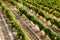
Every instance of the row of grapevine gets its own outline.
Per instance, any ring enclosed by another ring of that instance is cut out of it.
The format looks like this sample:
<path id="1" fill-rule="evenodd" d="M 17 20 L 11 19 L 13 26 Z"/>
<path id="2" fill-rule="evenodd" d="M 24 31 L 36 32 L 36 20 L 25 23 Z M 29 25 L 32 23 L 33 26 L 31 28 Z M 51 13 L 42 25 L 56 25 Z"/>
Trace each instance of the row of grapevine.
<path id="1" fill-rule="evenodd" d="M 56 19 L 50 17 L 45 14 L 46 13 L 40 10 L 34 6 L 29 4 L 24 1 L 23 3 L 22 1 L 23 5 L 24 5 L 28 7 L 28 8 L 33 10 L 41 16 L 45 18 L 47 19 L 45 20 L 50 20 L 51 23 L 55 25 L 59 28 L 60 28 L 60 21 L 59 21 Z"/>
<path id="2" fill-rule="evenodd" d="M 7 1 L 10 3 L 18 9 L 21 13 L 22 15 L 23 13 L 26 17 L 27 18 L 35 24 L 39 26 L 40 30 L 44 30 L 45 34 L 49 36 L 51 39 L 52 40 L 60 40 L 60 37 L 54 32 L 49 28 L 43 24 L 43 23 L 39 21 L 33 16 L 27 12 L 24 8 L 20 8 L 16 2 L 11 0 Z"/>
<path id="3" fill-rule="evenodd" d="M 29 39 L 24 31 L 21 27 L 22 26 L 18 24 L 17 20 L 13 17 L 12 13 L 1 0 L 0 1 L 0 6 L 1 6 L 3 11 L 4 11 L 6 15 L 9 19 L 10 23 L 17 31 L 17 35 L 18 37 L 22 36 L 22 40 L 29 40 Z"/>
<path id="4" fill-rule="evenodd" d="M 56 2 L 57 0 L 53 0 L 54 2 L 50 2 L 51 0 L 50 1 L 48 0 L 49 2 L 46 1 L 46 0 L 44 0 L 42 1 L 42 0 L 37 0 L 36 2 L 35 0 L 32 0 L 28 2 L 34 2 L 40 5 L 43 5 L 44 7 L 48 7 L 49 9 L 52 9 L 57 11 L 60 12 L 60 8 L 59 8 L 60 7 L 59 5 L 56 5 L 57 7 L 54 6 L 52 7 L 52 4 L 56 4 Z M 28 1 L 28 0 L 23 0 L 23 1 Z M 45 2 L 44 1 L 45 1 Z M 55 3 L 54 2 L 55 2 Z"/>
<path id="5" fill-rule="evenodd" d="M 58 18 L 60 17 L 60 13 L 56 11 L 56 13 L 54 10 L 47 8 L 49 7 L 45 7 L 42 5 L 37 4 L 39 3 L 30 2 L 26 1 L 26 2 L 35 6 L 38 8 L 42 8 L 40 9 L 44 10 L 50 14 L 52 14 Z M 50 10 L 51 10 L 51 11 L 50 12 Z"/>
<path id="6" fill-rule="evenodd" d="M 60 12 L 60 9 L 57 7 L 51 6 L 51 5 L 47 3 L 40 2 L 37 4 L 43 5 L 44 5 L 44 6 L 57 11 Z"/>

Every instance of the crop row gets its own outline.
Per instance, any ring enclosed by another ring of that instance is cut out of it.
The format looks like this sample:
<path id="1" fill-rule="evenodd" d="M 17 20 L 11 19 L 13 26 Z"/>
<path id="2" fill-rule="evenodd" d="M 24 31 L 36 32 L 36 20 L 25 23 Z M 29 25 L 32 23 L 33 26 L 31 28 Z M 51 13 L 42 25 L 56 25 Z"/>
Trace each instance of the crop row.
<path id="1" fill-rule="evenodd" d="M 38 8 L 32 5 L 27 3 L 25 1 L 21 3 L 30 9 L 32 9 L 33 10 L 41 16 L 45 18 L 47 19 L 45 20 L 50 20 L 51 23 L 55 25 L 59 28 L 60 28 L 60 21 L 59 21 L 56 19 L 52 17 L 45 15 L 47 14 Z"/>
<path id="2" fill-rule="evenodd" d="M 0 6 L 1 6 L 3 11 L 4 11 L 6 15 L 9 19 L 10 23 L 12 26 L 13 27 L 16 29 L 18 34 L 17 35 L 18 37 L 22 36 L 22 40 L 29 40 L 27 36 L 26 35 L 26 34 L 22 28 L 21 29 L 21 25 L 19 25 L 17 21 L 13 16 L 12 14 L 13 14 L 6 6 L 1 0 L 0 1 Z"/>
<path id="3" fill-rule="evenodd" d="M 9 0 L 8 2 L 10 3 L 17 8 L 20 12 L 20 13 L 25 15 L 26 17 L 27 18 L 35 24 L 39 26 L 40 30 L 44 30 L 45 34 L 49 36 L 51 39 L 52 40 L 60 40 L 60 37 L 54 32 L 49 28 L 46 26 L 41 22 L 33 16 L 27 12 L 24 8 L 20 8 L 16 2 L 15 1 Z"/>
<path id="4" fill-rule="evenodd" d="M 57 0 L 55 0 L 52 2 L 50 2 L 51 0 L 50 1 L 48 0 L 49 2 L 48 2 L 45 0 L 35 0 L 37 1 L 33 0 L 29 1 L 30 0 L 22 0 L 25 1 L 34 2 L 40 5 L 44 5 L 43 6 L 48 8 L 51 9 L 55 10 L 59 12 L 60 12 L 60 7 L 59 9 L 60 6 L 55 3 L 57 3 Z M 18 1 L 22 1 L 20 0 L 15 0 Z M 57 6 L 56 8 L 55 6 L 55 4 Z M 52 6 L 53 4 L 54 6 Z M 44 1 L 45 1 L 45 2 L 44 3 Z"/>
<path id="5" fill-rule="evenodd" d="M 47 8 L 49 7 L 44 7 L 43 5 L 39 5 L 39 4 L 34 2 L 30 2 L 26 1 L 26 2 L 35 6 L 38 8 L 42 8 L 40 9 L 44 10 L 50 14 L 52 14 L 58 18 L 60 17 L 60 13 L 56 11 L 56 13 L 54 10 Z"/>
<path id="6" fill-rule="evenodd" d="M 40 3 L 36 2 L 39 4 L 49 8 L 57 11 L 60 12 L 59 5 L 57 6 L 59 7 L 55 7 L 49 4 L 50 3 L 39 2 Z M 57 0 L 55 1 L 55 5 L 56 3 Z"/>

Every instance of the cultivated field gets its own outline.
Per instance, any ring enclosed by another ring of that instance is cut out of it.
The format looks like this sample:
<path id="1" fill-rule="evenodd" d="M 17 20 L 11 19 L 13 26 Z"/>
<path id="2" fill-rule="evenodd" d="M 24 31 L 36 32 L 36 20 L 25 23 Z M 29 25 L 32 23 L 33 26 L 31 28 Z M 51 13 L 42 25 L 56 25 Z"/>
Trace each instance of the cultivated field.
<path id="1" fill-rule="evenodd" d="M 0 40 L 60 40 L 60 1 L 58 0 L 0 0 Z"/>

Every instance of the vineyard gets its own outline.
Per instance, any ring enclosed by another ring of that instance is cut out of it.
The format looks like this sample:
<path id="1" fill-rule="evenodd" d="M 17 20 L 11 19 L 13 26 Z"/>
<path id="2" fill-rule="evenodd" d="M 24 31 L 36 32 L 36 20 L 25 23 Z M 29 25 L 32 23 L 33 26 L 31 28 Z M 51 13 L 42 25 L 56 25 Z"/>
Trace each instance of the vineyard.
<path id="1" fill-rule="evenodd" d="M 60 0 L 0 0 L 0 40 L 60 40 Z"/>

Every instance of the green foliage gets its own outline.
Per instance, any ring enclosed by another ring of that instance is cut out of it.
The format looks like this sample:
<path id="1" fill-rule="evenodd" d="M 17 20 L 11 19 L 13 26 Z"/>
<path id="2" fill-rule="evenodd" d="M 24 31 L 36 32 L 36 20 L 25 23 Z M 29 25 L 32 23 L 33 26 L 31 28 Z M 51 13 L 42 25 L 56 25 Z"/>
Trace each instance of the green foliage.
<path id="1" fill-rule="evenodd" d="M 55 31 L 54 33 L 50 28 L 46 28 L 48 27 L 46 26 L 35 18 L 35 17 L 31 15 L 23 8 L 18 7 L 20 8 L 18 10 L 23 14 L 30 20 L 35 24 L 39 26 L 40 30 L 44 30 L 47 35 L 52 39 L 50 40 L 57 40 L 59 38 L 60 39 L 57 35 L 56 33 L 55 35 Z M 57 39 L 55 39 L 56 36 Z M 17 3 L 16 2 L 16 4 L 17 4 Z M 50 35 L 49 36 L 49 34 L 50 34 Z"/>
<path id="2" fill-rule="evenodd" d="M 15 19 L 10 11 L 2 1 L 0 1 L 0 3 L 2 3 L 1 7 L 2 7 L 4 12 L 5 12 L 6 15 L 9 19 L 10 24 L 17 30 L 19 37 L 22 36 L 22 40 L 28 40 L 30 39 L 26 38 L 26 35 L 24 31 L 21 27 L 22 26 L 18 24 L 16 19 Z M 11 2 L 12 4 L 14 3 L 12 2 Z M 9 2 L 10 2 L 10 1 L 9 0 Z"/>
<path id="3" fill-rule="evenodd" d="M 22 4 L 28 7 L 28 8 L 33 10 L 41 16 L 45 18 L 47 19 L 45 20 L 50 20 L 51 23 L 55 25 L 59 28 L 60 28 L 59 23 L 57 20 L 48 16 L 46 16 L 44 12 L 40 10 L 36 7 L 29 4 L 25 2 Z M 56 13 L 57 18 L 58 17 L 59 13 L 58 14 L 58 16 Z M 52 12 L 51 13 L 52 15 Z M 54 15 L 55 15 L 55 14 L 54 13 Z M 53 21 L 52 22 L 52 20 L 53 20 Z"/>

